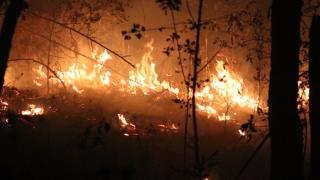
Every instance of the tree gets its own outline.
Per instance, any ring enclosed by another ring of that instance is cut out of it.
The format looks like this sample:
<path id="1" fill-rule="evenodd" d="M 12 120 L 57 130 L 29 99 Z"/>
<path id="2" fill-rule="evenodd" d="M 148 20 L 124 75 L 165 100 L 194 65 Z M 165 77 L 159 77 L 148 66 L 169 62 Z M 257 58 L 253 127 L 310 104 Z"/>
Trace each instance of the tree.
<path id="1" fill-rule="evenodd" d="M 298 117 L 297 104 L 297 87 L 299 67 L 300 30 L 301 10 L 303 4 L 302 0 L 287 1 L 277 0 L 272 1 L 272 17 L 271 21 L 272 25 L 271 38 L 271 64 L 270 81 L 268 105 L 269 105 L 269 123 L 270 131 L 271 153 L 271 158 L 270 179 L 303 179 L 303 159 L 302 148 L 303 144 L 302 131 L 302 124 Z"/>
<path id="2" fill-rule="evenodd" d="M 99 52 L 105 49 L 126 61 L 123 57 L 116 53 L 122 49 L 121 42 L 117 41 L 117 36 L 121 37 L 117 26 L 109 26 L 108 24 L 115 24 L 125 20 L 124 9 L 125 3 L 120 0 L 113 0 L 103 1 L 99 0 L 91 1 L 84 0 L 68 1 L 61 0 L 46 2 L 50 8 L 46 9 L 44 8 L 38 11 L 32 9 L 25 12 L 25 21 L 20 22 L 13 42 L 15 46 L 10 56 L 9 65 L 14 65 L 19 64 L 25 68 L 17 68 L 13 71 L 24 74 L 24 79 L 19 81 L 15 81 L 17 78 L 13 75 L 16 73 L 9 73 L 6 77 L 6 81 L 14 81 L 13 85 L 17 87 L 22 84 L 26 84 L 25 81 L 34 80 L 40 84 L 44 85 L 43 88 L 37 88 L 38 91 L 44 90 L 50 94 L 59 89 L 60 85 L 53 85 L 52 80 L 56 78 L 61 78 L 55 72 L 63 70 L 60 68 L 71 64 L 65 59 L 71 59 L 79 65 L 89 60 L 91 64 L 100 63 L 90 54 Z M 40 65 L 46 73 L 44 77 L 33 73 L 29 74 L 34 69 L 38 69 Z M 29 5 L 36 8 L 39 6 L 36 2 L 42 1 L 32 1 Z M 105 47 L 106 39 L 110 44 L 110 41 L 117 42 Z M 103 38 L 108 34 L 117 34 L 110 38 Z M 102 26 L 100 24 L 106 24 Z M 28 49 L 26 52 L 26 46 Z"/>
<path id="3" fill-rule="evenodd" d="M 309 73 L 310 99 L 310 103 L 309 108 L 310 112 L 311 144 L 310 170 L 310 174 L 309 179 L 311 180 L 320 179 L 320 158 L 319 154 L 320 150 L 320 130 L 319 132 L 320 124 L 319 118 L 320 116 L 320 97 L 319 95 L 320 91 L 319 87 L 320 71 L 320 54 L 319 50 L 320 46 L 320 37 L 319 33 L 320 29 L 320 16 L 316 15 L 313 15 L 312 22 L 310 29 L 310 33 L 309 35 L 310 39 L 309 56 Z"/>
<path id="4" fill-rule="evenodd" d="M 23 10 L 28 7 L 27 3 L 23 0 L 11 0 L 8 8 L 5 14 L 5 18 L 4 18 L 0 34 L 0 63 L 1 61 L 0 70 L 0 79 L 1 77 L 0 84 L 0 90 L 1 92 L 4 81 L 4 77 L 7 66 L 7 64 L 11 47 L 12 43 L 12 39 L 15 32 L 15 28 L 19 17 L 22 10 Z M 0 7 L 3 3 L 3 1 L 0 1 Z"/>

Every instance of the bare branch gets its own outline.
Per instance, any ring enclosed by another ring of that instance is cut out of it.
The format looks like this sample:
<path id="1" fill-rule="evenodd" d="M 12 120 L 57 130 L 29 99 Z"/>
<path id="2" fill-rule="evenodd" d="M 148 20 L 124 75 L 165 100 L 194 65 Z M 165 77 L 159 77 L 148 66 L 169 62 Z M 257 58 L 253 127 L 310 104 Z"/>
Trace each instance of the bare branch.
<path id="1" fill-rule="evenodd" d="M 26 30 L 27 31 L 31 32 L 33 34 L 43 38 L 56 44 L 57 45 L 58 45 L 66 49 L 75 53 L 92 61 L 104 67 L 105 67 L 119 75 L 128 79 L 129 79 L 128 77 L 121 74 L 109 67 L 99 62 L 98 62 L 94 59 L 81 53 L 70 48 L 64 45 L 53 40 L 50 40 L 50 39 L 46 37 L 36 33 L 30 30 L 23 27 L 18 26 L 20 27 L 18 28 L 22 28 Z"/>
<path id="2" fill-rule="evenodd" d="M 214 58 L 215 58 L 222 48 L 222 46 L 213 56 L 200 70 L 199 69 L 197 73 L 200 73 L 205 67 L 209 65 Z"/>
<path id="3" fill-rule="evenodd" d="M 40 15 L 30 12 L 27 11 L 25 12 L 35 16 L 42 18 L 51 22 L 55 23 L 68 29 L 79 34 L 84 37 L 94 42 L 104 48 L 118 57 L 123 60 L 131 66 L 135 68 L 135 66 L 131 63 L 128 61 L 122 56 L 110 49 L 93 39 L 82 33 L 61 23 Z"/>
<path id="4" fill-rule="evenodd" d="M 57 75 L 55 71 L 50 68 L 50 67 L 43 63 L 39 61 L 29 58 L 25 59 L 16 59 L 8 60 L 9 62 L 18 61 L 27 60 L 25 61 L 30 61 L 41 64 L 42 65 L 48 69 L 55 77 L 59 79 L 59 80 L 62 84 L 65 90 L 66 90 L 66 86 L 65 85 L 58 75 Z"/>

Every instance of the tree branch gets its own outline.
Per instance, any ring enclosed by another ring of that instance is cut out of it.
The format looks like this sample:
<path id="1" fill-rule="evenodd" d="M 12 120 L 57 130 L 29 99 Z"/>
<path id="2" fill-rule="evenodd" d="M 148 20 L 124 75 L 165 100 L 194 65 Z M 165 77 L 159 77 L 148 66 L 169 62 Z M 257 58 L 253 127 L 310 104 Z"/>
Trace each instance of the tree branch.
<path id="1" fill-rule="evenodd" d="M 78 31 L 65 25 L 61 23 L 48 18 L 31 12 L 26 12 L 32 15 L 36 16 L 49 21 L 55 23 L 72 31 L 77 33 L 86 38 L 94 42 L 100 46 L 104 48 L 118 57 L 127 63 L 131 66 L 135 68 L 135 66 L 124 58 L 124 57 L 120 55 L 114 51 L 108 48 L 97 41 Z"/>
<path id="2" fill-rule="evenodd" d="M 53 70 L 47 65 L 39 61 L 29 58 L 25 59 L 16 59 L 8 60 L 9 62 L 18 61 L 24 60 L 29 61 L 30 61 L 41 64 L 42 65 L 48 69 L 55 77 L 59 79 L 59 80 L 62 84 L 65 90 L 66 90 L 66 87 L 62 80 L 61 80 L 54 70 Z"/>

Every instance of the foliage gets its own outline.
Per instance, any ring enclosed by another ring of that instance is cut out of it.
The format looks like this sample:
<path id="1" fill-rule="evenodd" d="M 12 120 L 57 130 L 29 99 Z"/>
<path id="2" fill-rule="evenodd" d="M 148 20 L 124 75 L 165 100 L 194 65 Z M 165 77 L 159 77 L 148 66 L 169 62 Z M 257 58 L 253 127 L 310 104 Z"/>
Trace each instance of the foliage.
<path id="1" fill-rule="evenodd" d="M 181 0 L 158 0 L 155 2 L 161 4 L 158 6 L 162 8 L 161 9 L 167 14 L 168 10 L 173 11 L 173 10 L 175 11 L 179 11 L 180 9 L 181 4 Z"/>
<path id="2" fill-rule="evenodd" d="M 74 0 L 72 1 L 60 0 L 56 3 L 61 7 L 62 20 L 67 24 L 75 25 L 80 24 L 80 25 L 85 24 L 90 25 L 91 23 L 95 23 L 101 20 L 103 17 L 102 13 L 107 13 L 114 17 L 117 17 L 118 20 L 123 20 L 125 19 L 124 12 L 124 6 L 126 6 L 126 4 L 121 1 L 115 0 L 106 0 L 108 1 L 98 0 L 91 1 L 83 0 Z"/>

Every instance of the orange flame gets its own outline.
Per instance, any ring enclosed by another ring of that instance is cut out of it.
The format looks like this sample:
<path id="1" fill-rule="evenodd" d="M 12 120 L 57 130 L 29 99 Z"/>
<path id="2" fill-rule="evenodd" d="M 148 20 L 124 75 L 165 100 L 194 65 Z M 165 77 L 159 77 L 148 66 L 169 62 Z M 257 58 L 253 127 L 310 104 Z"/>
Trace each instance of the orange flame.
<path id="1" fill-rule="evenodd" d="M 80 90 L 76 87 L 81 81 L 81 85 L 89 87 L 108 86 L 112 85 L 119 86 L 120 90 L 136 94 L 138 88 L 141 89 L 144 94 L 148 94 L 152 92 L 158 92 L 163 90 L 167 90 L 178 97 L 184 92 L 176 87 L 172 87 L 171 84 L 166 81 L 159 82 L 158 75 L 155 70 L 156 65 L 151 54 L 154 48 L 152 45 L 153 43 L 153 39 L 145 45 L 146 51 L 141 60 L 141 63 L 136 65 L 136 70 L 129 71 L 127 80 L 119 79 L 113 82 L 110 77 L 113 75 L 110 72 L 105 70 L 104 65 L 106 61 L 112 59 L 111 55 L 108 54 L 106 50 L 101 54 L 99 55 L 96 49 L 91 56 L 97 60 L 97 64 L 93 66 L 91 73 L 85 64 L 80 67 L 78 67 L 76 63 L 69 67 L 69 70 L 65 72 L 57 71 L 56 73 L 63 82 L 70 84 L 77 93 L 81 94 L 84 90 Z M 208 114 L 208 118 L 214 114 L 219 117 L 219 119 L 227 120 L 231 119 L 229 115 L 225 115 L 217 111 L 217 107 L 226 107 L 230 105 L 236 104 L 242 107 L 246 107 L 256 109 L 258 105 L 257 101 L 255 99 L 243 94 L 244 91 L 242 85 L 244 81 L 233 73 L 230 73 L 228 66 L 224 61 L 217 61 L 215 68 L 215 73 L 210 75 L 210 81 L 205 82 L 198 92 L 195 93 L 197 100 L 197 109 Z M 34 81 L 37 85 L 41 86 L 41 77 L 46 79 L 46 73 L 44 73 L 41 65 L 37 71 L 40 78 Z M 57 78 L 51 78 L 53 82 L 60 83 Z M 111 78 L 116 80 L 116 77 Z"/>

